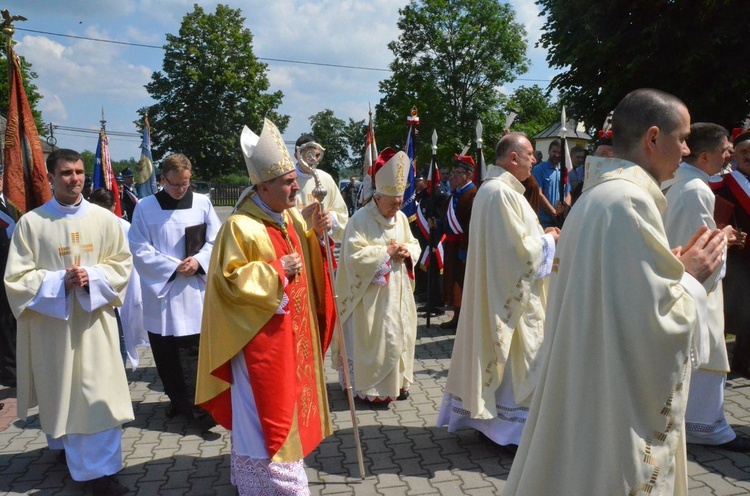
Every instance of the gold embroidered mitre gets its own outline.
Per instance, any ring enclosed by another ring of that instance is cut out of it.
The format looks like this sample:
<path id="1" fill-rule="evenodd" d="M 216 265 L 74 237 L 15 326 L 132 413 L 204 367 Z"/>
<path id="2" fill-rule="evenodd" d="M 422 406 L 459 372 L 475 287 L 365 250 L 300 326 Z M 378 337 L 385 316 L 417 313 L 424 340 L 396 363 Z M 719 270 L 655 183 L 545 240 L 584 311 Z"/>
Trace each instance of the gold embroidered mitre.
<path id="1" fill-rule="evenodd" d="M 410 161 L 408 156 L 404 151 L 399 151 L 388 160 L 377 172 L 375 177 L 376 191 L 387 196 L 402 196 L 406 188 L 406 177 Z"/>
<path id="2" fill-rule="evenodd" d="M 264 125 L 260 137 L 254 134 L 247 126 L 243 126 L 240 141 L 250 180 L 253 184 L 258 184 L 275 178 L 295 170 L 295 168 L 283 139 L 277 127 L 269 119 L 264 119 Z"/>

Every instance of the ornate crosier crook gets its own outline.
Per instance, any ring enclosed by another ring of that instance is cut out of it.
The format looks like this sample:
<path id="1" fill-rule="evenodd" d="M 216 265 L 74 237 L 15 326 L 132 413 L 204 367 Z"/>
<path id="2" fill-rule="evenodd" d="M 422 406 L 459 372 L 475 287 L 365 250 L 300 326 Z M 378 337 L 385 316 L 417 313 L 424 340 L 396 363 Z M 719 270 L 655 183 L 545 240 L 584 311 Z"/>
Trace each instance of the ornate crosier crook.
<path id="1" fill-rule="evenodd" d="M 340 359 L 343 365 L 344 379 L 352 421 L 361 479 L 365 479 L 363 457 L 355 409 L 353 394 L 343 333 L 339 316 L 338 295 L 333 287 L 334 306 L 336 313 L 336 332 L 339 342 Z M 323 158 L 326 149 L 319 144 L 313 141 L 302 144 L 296 148 L 297 159 L 304 166 L 311 169 L 315 184 L 312 194 L 319 205 L 319 213 L 324 212 L 323 202 L 328 193 L 327 189 L 322 185 L 317 172 L 317 166 Z M 324 231 L 324 242 L 327 255 L 327 263 L 328 275 L 332 285 L 334 281 L 333 256 L 328 233 Z"/>

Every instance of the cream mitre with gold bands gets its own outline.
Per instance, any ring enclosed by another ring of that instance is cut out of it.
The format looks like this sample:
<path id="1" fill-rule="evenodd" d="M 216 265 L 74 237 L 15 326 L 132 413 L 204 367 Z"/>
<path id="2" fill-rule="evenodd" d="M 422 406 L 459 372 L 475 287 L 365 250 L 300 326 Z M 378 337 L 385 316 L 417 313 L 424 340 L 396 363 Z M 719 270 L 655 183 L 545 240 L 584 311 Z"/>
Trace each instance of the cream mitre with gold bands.
<path id="1" fill-rule="evenodd" d="M 260 137 L 253 133 L 247 126 L 243 126 L 240 140 L 242 151 L 250 180 L 255 185 L 275 178 L 295 170 L 295 167 L 277 127 L 269 119 L 264 119 L 264 125 Z"/>
<path id="2" fill-rule="evenodd" d="M 406 188 L 406 179 L 408 168 L 410 165 L 410 160 L 407 154 L 403 151 L 399 151 L 384 164 L 377 172 L 375 176 L 376 192 L 388 196 L 402 196 Z"/>

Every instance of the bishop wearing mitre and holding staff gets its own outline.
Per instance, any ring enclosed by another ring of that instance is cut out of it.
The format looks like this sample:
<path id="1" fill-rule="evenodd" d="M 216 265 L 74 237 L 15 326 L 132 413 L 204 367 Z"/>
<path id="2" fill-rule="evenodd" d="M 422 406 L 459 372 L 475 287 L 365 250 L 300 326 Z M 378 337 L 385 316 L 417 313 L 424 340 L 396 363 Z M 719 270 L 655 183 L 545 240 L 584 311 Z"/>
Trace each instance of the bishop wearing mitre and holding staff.
<path id="1" fill-rule="evenodd" d="M 414 382 L 413 370 L 417 323 L 417 316 L 414 295 L 414 262 L 419 258 L 420 246 L 410 229 L 408 219 L 400 210 L 406 185 L 406 175 L 411 163 L 406 153 L 387 148 L 381 152 L 374 165 L 375 192 L 372 201 L 356 212 L 347 225 L 341 249 L 341 265 L 336 276 L 336 285 L 349 369 L 353 372 L 353 387 L 359 399 L 387 405 L 391 400 L 407 399 L 409 386 Z M 333 356 L 334 367 L 338 368 L 343 387 L 343 367 L 334 351 Z"/>
<path id="2" fill-rule="evenodd" d="M 273 494 L 309 494 L 303 460 L 324 438 L 332 433 L 323 368 L 323 357 L 330 341 L 335 314 L 330 281 L 324 269 L 328 251 L 323 244 L 324 232 L 331 229 L 331 218 L 326 210 L 316 209 L 313 213 L 313 227 L 309 230 L 294 204 L 298 189 L 295 169 L 279 131 L 271 121 L 265 120 L 260 138 L 245 127 L 240 138 L 252 188 L 223 225 L 216 238 L 208 273 L 200 343 L 196 403 L 210 412 L 218 423 L 232 431 L 231 475 L 240 495 Z"/>

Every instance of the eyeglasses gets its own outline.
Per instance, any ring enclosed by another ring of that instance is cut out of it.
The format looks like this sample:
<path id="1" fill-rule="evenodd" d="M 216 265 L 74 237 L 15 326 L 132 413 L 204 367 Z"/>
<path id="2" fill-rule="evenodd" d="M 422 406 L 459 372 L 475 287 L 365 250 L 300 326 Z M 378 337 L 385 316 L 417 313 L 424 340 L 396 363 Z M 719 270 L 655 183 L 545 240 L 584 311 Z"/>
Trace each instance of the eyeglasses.
<path id="1" fill-rule="evenodd" d="M 185 184 L 174 184 L 169 181 L 166 177 L 167 176 L 163 176 L 166 183 L 170 186 L 174 188 L 179 190 L 186 189 L 190 188 L 191 184 L 190 182 L 189 182 Z"/>
<path id="2" fill-rule="evenodd" d="M 468 171 L 461 169 L 455 169 L 450 172 L 450 175 L 467 174 L 468 174 Z"/>

